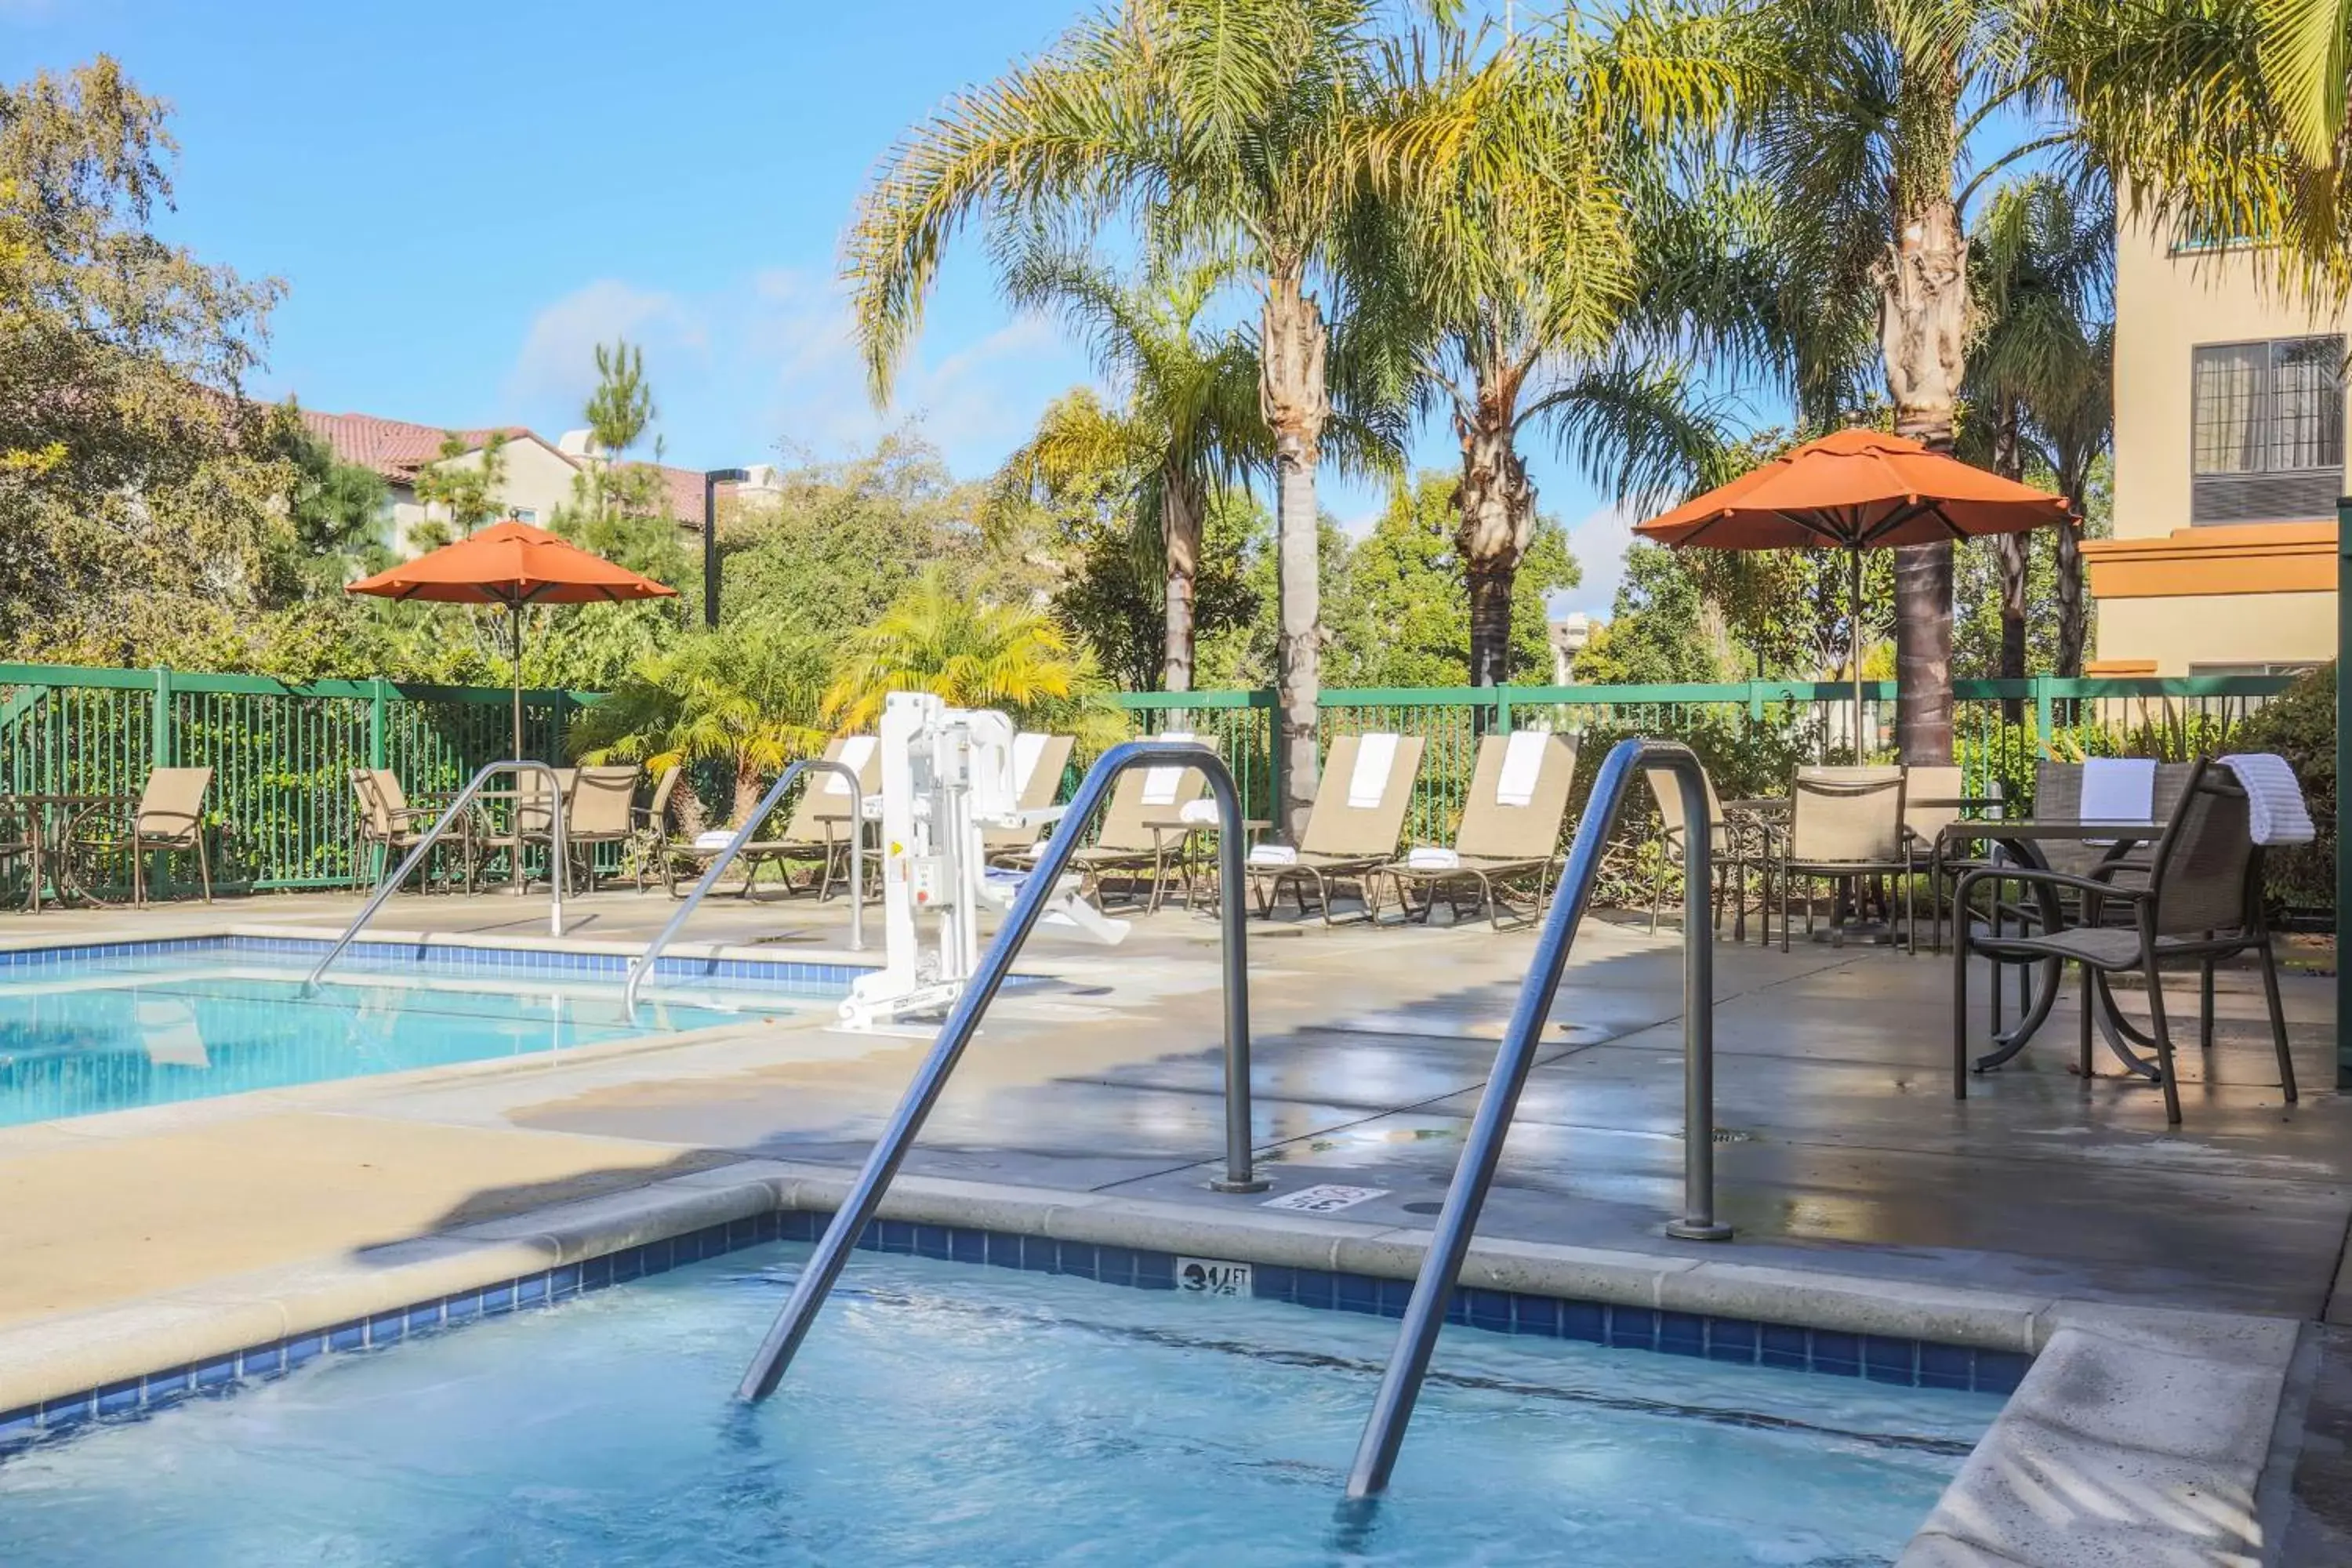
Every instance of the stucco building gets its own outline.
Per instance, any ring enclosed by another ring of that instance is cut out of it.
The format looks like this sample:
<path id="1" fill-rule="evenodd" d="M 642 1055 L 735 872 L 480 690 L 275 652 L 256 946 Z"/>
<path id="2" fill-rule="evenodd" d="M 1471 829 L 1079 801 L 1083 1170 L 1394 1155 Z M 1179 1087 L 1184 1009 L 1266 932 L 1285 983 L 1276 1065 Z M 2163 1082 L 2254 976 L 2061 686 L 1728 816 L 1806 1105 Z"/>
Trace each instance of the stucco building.
<path id="1" fill-rule="evenodd" d="M 2347 316 L 2311 312 L 2260 287 L 2246 252 L 2176 247 L 2147 226 L 2126 221 L 2118 235 L 2116 283 L 2114 538 L 2084 545 L 2098 623 L 2090 674 L 2225 674 L 2294 669 L 2333 658 L 2336 647 L 2336 500 L 2345 488 Z"/>

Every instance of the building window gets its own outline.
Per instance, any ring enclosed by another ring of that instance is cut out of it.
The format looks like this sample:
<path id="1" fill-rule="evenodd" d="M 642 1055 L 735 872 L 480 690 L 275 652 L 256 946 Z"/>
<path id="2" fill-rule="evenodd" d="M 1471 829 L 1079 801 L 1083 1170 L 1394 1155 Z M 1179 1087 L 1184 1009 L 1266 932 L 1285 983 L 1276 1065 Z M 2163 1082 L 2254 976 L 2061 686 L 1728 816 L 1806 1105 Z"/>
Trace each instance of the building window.
<path id="1" fill-rule="evenodd" d="M 526 524 L 536 525 L 539 520 L 538 513 L 534 509 L 523 508 L 511 508 L 508 514 L 513 520 Z"/>
<path id="2" fill-rule="evenodd" d="M 2343 487 L 2345 447 L 2344 337 L 2327 336 L 2200 347 L 2193 351 L 2192 383 L 2193 466 L 2191 521 L 2200 524 L 2327 519 Z"/>

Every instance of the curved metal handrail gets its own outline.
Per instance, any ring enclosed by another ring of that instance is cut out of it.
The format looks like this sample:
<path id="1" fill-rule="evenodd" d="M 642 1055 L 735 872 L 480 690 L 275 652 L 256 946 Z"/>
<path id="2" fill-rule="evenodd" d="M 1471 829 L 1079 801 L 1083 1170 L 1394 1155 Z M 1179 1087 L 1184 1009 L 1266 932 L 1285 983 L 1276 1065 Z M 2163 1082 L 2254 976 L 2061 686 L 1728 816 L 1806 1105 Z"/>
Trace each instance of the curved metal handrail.
<path id="1" fill-rule="evenodd" d="M 511 759 L 486 763 L 476 774 L 373 894 L 308 976 L 303 986 L 305 994 L 314 992 L 321 976 L 396 889 L 402 886 L 434 845 L 474 801 L 489 779 L 500 773 L 530 772 L 546 775 L 551 806 L 551 936 L 562 936 L 562 904 L 567 858 L 565 803 L 561 775 L 551 764 L 532 761 Z M 517 823 L 516 855 L 520 856 L 520 828 Z"/>
<path id="2" fill-rule="evenodd" d="M 1423 1260 L 1347 1484 L 1349 1499 L 1365 1500 L 1385 1490 L 1507 1131 L 1541 1039 L 1553 998 L 1625 795 L 1643 769 L 1664 767 L 1678 777 L 1685 822 L 1707 821 L 1705 774 L 1694 752 L 1675 742 L 1620 741 L 1604 760 L 1577 831 L 1569 860 Z M 1685 1215 L 1666 1226 L 1667 1234 L 1685 1239 L 1727 1240 L 1732 1233 L 1713 1214 L 1713 1118 L 1711 834 L 1689 834 L 1685 868 Z"/>
<path id="3" fill-rule="evenodd" d="M 1178 765 L 1201 771 L 1215 797 L 1219 814 L 1226 1066 L 1226 1177 L 1212 1185 L 1224 1192 L 1261 1192 L 1266 1185 L 1252 1170 L 1249 1048 L 1245 954 L 1246 900 L 1242 889 L 1243 819 L 1235 787 L 1223 763 L 1204 745 L 1144 741 L 1125 742 L 1105 752 L 1087 773 L 994 940 L 812 1256 L 742 1380 L 738 1397 L 754 1403 L 772 1393 L 936 1100 L 1060 879 L 1087 823 L 1101 805 L 1116 775 L 1135 765 Z"/>
<path id="4" fill-rule="evenodd" d="M 837 773 L 848 780 L 850 798 L 851 900 L 851 951 L 864 951 L 864 796 L 857 771 L 843 762 L 817 758 L 796 761 L 787 767 L 752 809 L 677 912 L 630 966 L 625 991 L 625 1012 L 634 1021 L 640 988 L 654 971 L 656 960 L 746 845 L 768 814 L 776 807 L 787 788 L 806 771 L 824 771 Z"/>

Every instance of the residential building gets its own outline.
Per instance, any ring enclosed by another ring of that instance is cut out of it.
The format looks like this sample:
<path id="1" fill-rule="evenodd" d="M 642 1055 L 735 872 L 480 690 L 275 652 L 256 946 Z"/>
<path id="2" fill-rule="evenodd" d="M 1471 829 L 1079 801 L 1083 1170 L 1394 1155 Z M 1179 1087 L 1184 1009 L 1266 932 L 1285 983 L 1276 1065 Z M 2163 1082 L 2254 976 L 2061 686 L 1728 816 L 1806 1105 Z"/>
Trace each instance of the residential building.
<path id="1" fill-rule="evenodd" d="M 567 432 L 552 443 L 523 426 L 455 430 L 359 414 L 326 414 L 304 409 L 303 421 L 343 461 L 370 468 L 384 479 L 390 492 L 386 519 L 387 543 L 405 552 L 419 523 L 444 519 L 444 508 L 417 499 L 417 479 L 428 468 L 480 466 L 492 436 L 502 436 L 501 478 L 495 495 L 504 515 L 543 527 L 559 508 L 573 502 L 577 479 L 604 461 L 587 430 Z M 703 521 L 703 479 L 698 470 L 640 463 L 660 475 L 660 493 L 668 515 L 684 529 L 699 532 Z M 749 484 L 720 486 L 721 495 L 772 493 L 778 487 L 773 468 L 753 468 Z M 464 449 L 454 457 L 442 455 L 453 434 Z"/>
<path id="2" fill-rule="evenodd" d="M 2126 221 L 2119 227 L 2116 282 L 2114 538 L 2084 544 L 2091 594 L 2097 605 L 2096 650 L 2089 673 L 2175 675 L 2289 670 L 2333 658 L 2336 647 L 2336 500 L 2344 489 L 2347 422 L 2344 370 L 2352 316 L 2314 312 L 2260 286 L 2247 251 L 2173 247 L 2147 225 Z"/>
<path id="3" fill-rule="evenodd" d="M 1590 643 L 1592 627 L 1590 617 L 1585 612 L 1574 611 L 1548 622 L 1548 638 L 1553 660 L 1552 680 L 1555 685 L 1566 685 L 1571 682 L 1575 658 Z"/>

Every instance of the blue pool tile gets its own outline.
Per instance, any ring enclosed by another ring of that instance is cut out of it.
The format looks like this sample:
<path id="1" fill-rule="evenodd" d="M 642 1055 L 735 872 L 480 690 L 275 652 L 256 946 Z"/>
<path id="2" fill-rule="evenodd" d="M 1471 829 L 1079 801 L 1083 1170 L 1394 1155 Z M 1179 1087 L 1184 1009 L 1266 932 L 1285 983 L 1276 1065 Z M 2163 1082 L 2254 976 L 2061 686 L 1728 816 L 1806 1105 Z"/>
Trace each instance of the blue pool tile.
<path id="1" fill-rule="evenodd" d="M 1973 1352 L 1963 1347 L 1922 1343 L 1919 1347 L 1918 1383 L 1923 1387 L 1966 1390 L 1972 1386 Z"/>
<path id="2" fill-rule="evenodd" d="M 370 1318 L 367 1327 L 368 1342 L 370 1347 L 398 1343 L 404 1338 L 406 1320 L 405 1313 L 396 1311 Z"/>
<path id="3" fill-rule="evenodd" d="M 1861 1352 L 1861 1336 L 1850 1333 L 1817 1330 L 1811 1331 L 1811 1366 L 1814 1371 L 1837 1375 L 1859 1375 L 1862 1370 Z"/>
<path id="4" fill-rule="evenodd" d="M 1294 1271 L 1291 1300 L 1297 1305 L 1328 1310 L 1334 1306 L 1337 1281 L 1330 1271 L 1301 1268 Z"/>
<path id="5" fill-rule="evenodd" d="M 421 1303 L 409 1309 L 405 1327 L 407 1333 L 417 1333 L 440 1326 L 442 1317 L 440 1302 L 436 1300 L 430 1302 Z"/>
<path id="6" fill-rule="evenodd" d="M 1469 1321 L 1469 1310 L 1467 1298 L 1465 1292 L 1458 1287 L 1448 1294 L 1443 1321 L 1449 1325 L 1467 1326 Z"/>
<path id="7" fill-rule="evenodd" d="M 1131 1288 L 1135 1280 L 1136 1255 L 1132 1248 L 1104 1245 L 1096 1247 L 1096 1269 L 1094 1277 L 1100 1283 Z"/>
<path id="8" fill-rule="evenodd" d="M 511 1312 L 516 1305 L 516 1292 L 512 1281 L 487 1287 L 480 1292 L 483 1312 L 486 1316 Z"/>
<path id="9" fill-rule="evenodd" d="M 950 1255 L 955 1262 L 967 1264 L 981 1263 L 986 1260 L 987 1233 L 973 1229 L 959 1227 L 950 1233 Z"/>
<path id="10" fill-rule="evenodd" d="M 1750 1321 L 1733 1319 L 1710 1319 L 1707 1327 L 1707 1354 L 1710 1359 L 1733 1363 L 1752 1363 L 1757 1360 L 1759 1337 L 1759 1325 Z"/>
<path id="11" fill-rule="evenodd" d="M 1296 1300 L 1296 1270 L 1286 1266 L 1259 1265 L 1254 1267 L 1252 1272 L 1252 1296 L 1256 1299 L 1292 1302 Z"/>
<path id="12" fill-rule="evenodd" d="M 1171 1290 L 1177 1287 L 1174 1255 L 1154 1251 L 1143 1251 L 1137 1254 L 1135 1283 L 1139 1289 Z"/>
<path id="13" fill-rule="evenodd" d="M 1973 1386 L 1979 1392 L 2006 1394 L 2016 1391 L 2031 1365 L 2031 1357 L 2020 1352 L 1987 1350 L 1974 1352 L 1975 1371 Z"/>
<path id="14" fill-rule="evenodd" d="M 586 1259 L 580 1265 L 582 1275 L 582 1288 L 585 1290 L 595 1290 L 608 1288 L 613 1281 L 613 1262 L 611 1255 L 607 1254 Z"/>
<path id="15" fill-rule="evenodd" d="M 991 1231 L 984 1233 L 984 1258 L 988 1265 L 1019 1269 L 1022 1266 L 1023 1238 L 1018 1236 Z"/>
<path id="16" fill-rule="evenodd" d="M 642 1258 L 641 1272 L 646 1275 L 652 1275 L 669 1271 L 675 1265 L 675 1249 L 672 1242 L 668 1238 L 644 1243 L 640 1249 Z M 537 1299 L 523 1297 L 519 1293 L 519 1301 Z"/>
<path id="17" fill-rule="evenodd" d="M 1379 1302 L 1378 1281 L 1367 1277 L 1351 1274 L 1340 1274 L 1336 1278 L 1334 1289 L 1334 1304 L 1338 1310 L 1370 1315 L 1377 1314 Z"/>
<path id="18" fill-rule="evenodd" d="M 580 1264 L 560 1266 L 550 1271 L 548 1278 L 549 1297 L 552 1300 L 561 1300 L 580 1294 L 583 1289 L 583 1268 Z"/>
<path id="19" fill-rule="evenodd" d="M 194 1390 L 193 1368 L 185 1365 L 150 1374 L 142 1380 L 142 1399 L 148 1403 L 167 1402 L 183 1396 Z"/>
<path id="20" fill-rule="evenodd" d="M 289 1372 L 318 1358 L 325 1352 L 326 1343 L 324 1334 L 311 1333 L 292 1337 L 285 1342 L 285 1365 Z"/>
<path id="21" fill-rule="evenodd" d="M 28 1440 L 40 1426 L 38 1407 L 27 1406 L 0 1413 L 0 1446 Z"/>
<path id="22" fill-rule="evenodd" d="M 641 1278 L 646 1271 L 644 1255 L 641 1247 L 631 1247 L 620 1249 L 610 1255 L 610 1276 L 612 1282 L 618 1284 Z"/>
<path id="23" fill-rule="evenodd" d="M 948 1228 L 942 1226 L 929 1225 L 919 1225 L 914 1227 L 914 1253 L 919 1256 L 938 1260 L 947 1260 L 952 1256 Z"/>
<path id="24" fill-rule="evenodd" d="M 43 1402 L 40 1407 L 40 1421 L 45 1427 L 55 1428 L 77 1424 L 89 1418 L 95 1410 L 95 1394 L 91 1390 Z"/>
<path id="25" fill-rule="evenodd" d="M 1382 1279 L 1377 1282 L 1378 1309 L 1381 1316 L 1400 1320 L 1407 1310 L 1412 1289 L 1412 1281 L 1391 1279 Z"/>
<path id="26" fill-rule="evenodd" d="M 1609 1308 L 1609 1344 L 1614 1348 L 1655 1349 L 1658 1334 L 1658 1314 L 1651 1309 L 1612 1304 Z"/>
<path id="27" fill-rule="evenodd" d="M 142 1402 L 142 1381 L 135 1378 L 107 1385 L 97 1392 L 94 1401 L 95 1411 L 100 1416 L 110 1416 L 123 1414 L 138 1409 Z"/>
<path id="28" fill-rule="evenodd" d="M 1706 1355 L 1706 1320 L 1697 1314 L 1662 1310 L 1658 1315 L 1656 1349 L 1664 1353 L 1696 1357 Z"/>
<path id="29" fill-rule="evenodd" d="M 1511 1331 L 1519 1334 L 1558 1338 L 1560 1331 L 1560 1302 L 1550 1298 L 1524 1294 L 1514 1294 L 1509 1297 L 1511 1310 Z"/>
<path id="30" fill-rule="evenodd" d="M 514 1283 L 517 1310 L 542 1304 L 547 1300 L 549 1280 L 545 1274 L 534 1274 L 519 1278 Z"/>
<path id="31" fill-rule="evenodd" d="M 1761 1347 L 1759 1359 L 1767 1366 L 1804 1370 L 1810 1366 L 1808 1331 L 1801 1328 L 1768 1323 L 1761 1326 Z"/>
<path id="32" fill-rule="evenodd" d="M 915 1228 L 910 1223 L 886 1219 L 874 1222 L 879 1232 L 879 1249 L 885 1253 L 912 1255 L 915 1249 Z"/>
<path id="33" fill-rule="evenodd" d="M 1508 1293 L 1485 1289 L 1470 1289 L 1461 1292 L 1465 1300 L 1469 1322 L 1472 1327 L 1491 1331 L 1511 1332 L 1514 1316 Z"/>
<path id="34" fill-rule="evenodd" d="M 1597 1343 L 1607 1342 L 1607 1309 L 1601 1303 L 1570 1300 L 1561 1302 L 1561 1333 L 1564 1338 Z"/>
<path id="35" fill-rule="evenodd" d="M 728 1222 L 726 1227 L 726 1249 L 732 1250 L 754 1245 L 759 1240 L 756 1216 L 744 1216 Z"/>
<path id="36" fill-rule="evenodd" d="M 1036 1236 L 1025 1236 L 1020 1238 L 1021 1266 L 1025 1271 L 1053 1273 L 1059 1271 L 1060 1245 L 1055 1238 Z"/>
<path id="37" fill-rule="evenodd" d="M 241 1352 L 238 1358 L 238 1373 L 241 1377 L 265 1377 L 277 1375 L 285 1370 L 284 1347 L 279 1342 L 266 1345 L 252 1347 Z"/>
<path id="38" fill-rule="evenodd" d="M 1870 1381 L 1912 1386 L 1917 1383 L 1916 1359 L 1918 1344 L 1912 1340 L 1874 1336 L 1865 1336 L 1864 1347 L 1864 1373 Z"/>
<path id="39" fill-rule="evenodd" d="M 1097 1277 L 1098 1263 L 1098 1248 L 1093 1244 L 1066 1240 L 1059 1243 L 1058 1272 L 1092 1279 Z"/>
<path id="40" fill-rule="evenodd" d="M 779 1239 L 793 1241 L 812 1242 L 817 1239 L 830 1222 L 832 1215 L 819 1211 L 793 1210 L 781 1215 Z"/>
<path id="41" fill-rule="evenodd" d="M 353 1351 L 362 1348 L 365 1343 L 365 1324 L 360 1321 L 331 1327 L 327 1331 L 329 1349 L 338 1352 Z M 205 1384 L 209 1368 L 199 1366 L 198 1378 L 200 1384 Z M 234 1375 L 232 1365 L 222 1382 Z"/>

